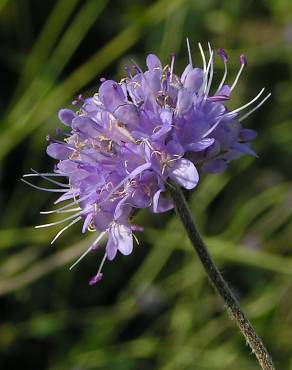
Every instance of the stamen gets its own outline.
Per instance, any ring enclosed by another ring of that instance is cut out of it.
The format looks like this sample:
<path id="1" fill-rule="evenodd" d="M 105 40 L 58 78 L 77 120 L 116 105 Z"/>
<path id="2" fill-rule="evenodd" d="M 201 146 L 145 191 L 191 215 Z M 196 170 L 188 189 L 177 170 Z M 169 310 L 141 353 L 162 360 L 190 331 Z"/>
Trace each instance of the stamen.
<path id="1" fill-rule="evenodd" d="M 131 79 L 133 79 L 133 77 L 131 72 L 131 68 L 129 66 L 125 66 L 124 68 L 126 72 Z"/>
<path id="2" fill-rule="evenodd" d="M 137 63 L 132 59 L 131 60 L 132 62 L 136 71 L 139 73 L 142 73 L 142 76 L 144 76 L 143 72 Z"/>
<path id="3" fill-rule="evenodd" d="M 235 79 L 230 89 L 231 92 L 235 87 L 237 83 L 242 72 L 242 71 L 247 64 L 246 59 L 244 55 L 240 55 L 240 62 L 241 66 Z"/>
<path id="4" fill-rule="evenodd" d="M 206 72 L 206 68 L 207 70 L 206 65 L 207 65 L 205 55 L 203 49 L 200 42 L 199 44 L 198 42 L 198 44 L 202 58 L 203 64 L 203 70 L 205 74 Z"/>
<path id="5" fill-rule="evenodd" d="M 207 87 L 205 93 L 205 98 L 207 98 L 211 87 L 213 77 L 214 67 L 214 63 L 213 58 L 214 54 L 213 50 L 212 50 L 209 42 L 208 41 L 208 45 L 210 56 L 210 62 L 211 66 L 210 69 L 210 74 L 208 82 L 208 85 L 206 81 Z"/>
<path id="6" fill-rule="evenodd" d="M 56 213 L 60 213 L 59 212 L 69 208 L 77 203 L 87 199 L 88 198 L 93 194 L 91 193 L 89 194 L 85 195 L 87 196 L 82 197 L 77 200 L 74 195 L 74 201 L 56 210 Z M 56 202 L 55 203 L 56 205 Z"/>
<path id="7" fill-rule="evenodd" d="M 230 112 L 229 112 L 223 116 L 229 116 L 239 112 L 247 107 L 253 103 L 262 95 L 265 90 L 265 88 L 263 88 L 256 97 L 249 102 L 239 108 L 236 109 Z"/>
<path id="8" fill-rule="evenodd" d="M 271 96 L 271 93 L 269 93 L 259 104 L 243 116 L 237 120 L 240 122 L 241 122 L 249 116 L 263 105 L 267 99 Z"/>
<path id="9" fill-rule="evenodd" d="M 79 216 L 80 216 L 81 212 L 78 213 L 73 215 L 72 215 L 62 220 L 47 224 L 39 225 L 35 226 L 35 228 L 43 228 L 57 225 L 63 223 Z"/>
<path id="10" fill-rule="evenodd" d="M 224 66 L 224 73 L 221 81 L 219 85 L 215 94 L 216 95 L 222 88 L 225 82 L 227 76 L 228 70 L 227 66 L 228 60 L 228 56 L 226 52 L 222 49 L 218 49 L 217 53 L 222 60 L 223 58 Z"/>
<path id="11" fill-rule="evenodd" d="M 116 186 L 115 186 L 105 199 L 100 203 L 99 204 L 99 205 L 103 204 L 110 199 L 110 198 L 114 193 L 117 190 L 126 182 L 129 180 L 131 180 L 138 175 L 143 172 L 143 171 L 148 169 L 151 165 L 150 163 L 146 163 L 144 164 L 139 166 L 127 176 Z"/>
<path id="12" fill-rule="evenodd" d="M 136 235 L 134 233 L 132 234 L 137 244 L 140 245 L 139 241 Z"/>
<path id="13" fill-rule="evenodd" d="M 78 222 L 82 219 L 82 217 L 78 217 L 78 218 L 74 220 L 58 232 L 51 242 L 51 245 L 56 241 L 61 234 L 73 225 Z"/>
<path id="14" fill-rule="evenodd" d="M 217 55 L 222 59 L 224 63 L 228 63 L 228 55 L 225 51 L 224 49 L 220 48 L 217 51 Z"/>
<path id="15" fill-rule="evenodd" d="M 154 134 L 160 130 L 163 126 L 164 125 L 158 125 L 155 127 L 154 128 L 152 131 L 153 135 Z"/>
<path id="16" fill-rule="evenodd" d="M 170 74 L 169 78 L 171 82 L 172 80 L 172 78 L 174 66 L 176 58 L 176 55 L 173 53 L 171 56 L 172 60 L 171 58 Z"/>
<path id="17" fill-rule="evenodd" d="M 56 177 L 54 176 L 59 177 L 67 177 L 67 175 L 64 175 L 56 173 L 38 173 L 39 175 L 43 175 L 49 177 L 49 176 Z M 27 174 L 23 175 L 23 177 L 30 176 L 39 176 L 36 174 Z M 31 169 L 32 171 L 36 172 L 35 170 Z"/>
<path id="18" fill-rule="evenodd" d="M 68 213 L 78 211 L 82 209 L 79 207 L 75 208 L 61 211 L 57 210 L 45 211 L 41 211 L 40 214 L 46 214 L 61 213 Z"/>
<path id="19" fill-rule="evenodd" d="M 150 143 L 148 139 L 144 139 L 146 140 L 143 140 L 143 143 L 147 144 L 147 145 L 150 149 L 154 151 L 155 149 L 154 148 Z"/>
<path id="20" fill-rule="evenodd" d="M 97 283 L 101 280 L 102 280 L 103 274 L 101 273 L 97 273 L 94 277 L 90 279 L 89 284 L 90 286 L 91 284 L 91 286 L 96 284 Z"/>
<path id="21" fill-rule="evenodd" d="M 66 193 L 70 190 L 68 189 L 53 189 L 40 187 L 33 184 L 27 181 L 22 178 L 21 181 L 38 190 L 46 191 L 49 192 Z"/>
<path id="22" fill-rule="evenodd" d="M 224 115 L 218 119 L 215 123 L 202 137 L 203 138 L 207 137 L 210 133 L 214 131 L 217 126 L 218 126 L 221 121 L 221 120 L 226 116 Z"/>
<path id="23" fill-rule="evenodd" d="M 42 178 L 50 182 L 60 186 L 69 188 L 71 187 L 67 184 L 62 183 L 51 179 L 46 176 L 45 175 L 40 173 L 33 169 L 30 170 L 34 172 L 33 174 L 26 174 L 22 176 L 25 177 L 30 177 L 37 176 Z"/>
<path id="24" fill-rule="evenodd" d="M 58 129 L 57 127 L 55 131 L 58 136 L 62 135 L 63 132 L 61 128 L 58 127 Z"/>
<path id="25" fill-rule="evenodd" d="M 106 233 L 106 231 L 103 231 L 94 242 L 74 263 L 70 266 L 69 270 L 71 270 L 86 256 L 92 249 L 103 237 Z"/>
<path id="26" fill-rule="evenodd" d="M 103 258 L 100 264 L 97 274 L 98 276 L 100 274 L 102 269 L 107 257 L 107 254 L 105 253 Z"/>
<path id="27" fill-rule="evenodd" d="M 187 39 L 186 37 L 187 49 L 188 49 L 189 63 L 191 66 L 192 68 L 193 66 L 191 52 L 189 41 L 188 37 Z"/>
<path id="28" fill-rule="evenodd" d="M 198 95 L 201 96 L 202 94 L 206 94 L 207 89 L 208 77 L 209 71 L 211 67 L 213 58 L 213 51 L 211 51 L 210 56 L 206 70 L 205 72 L 204 70 L 204 79 L 202 85 L 199 90 Z"/>
<path id="29" fill-rule="evenodd" d="M 124 161 L 125 169 L 127 174 L 130 174 L 130 171 L 128 169 L 128 160 L 126 160 Z"/>

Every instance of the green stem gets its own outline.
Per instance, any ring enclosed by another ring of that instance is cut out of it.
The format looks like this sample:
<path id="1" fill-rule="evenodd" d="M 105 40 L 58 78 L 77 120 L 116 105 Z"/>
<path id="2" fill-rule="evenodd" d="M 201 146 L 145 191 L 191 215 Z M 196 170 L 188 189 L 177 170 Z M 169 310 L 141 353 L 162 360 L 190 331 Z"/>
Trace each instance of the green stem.
<path id="1" fill-rule="evenodd" d="M 177 213 L 187 233 L 189 238 L 201 261 L 213 286 L 223 300 L 228 310 L 229 315 L 234 319 L 246 340 L 256 357 L 260 365 L 263 370 L 275 370 L 271 357 L 249 321 L 241 309 L 239 303 L 232 293 L 226 282 L 211 258 L 197 228 L 194 223 L 190 212 L 183 194 L 179 188 L 171 185 L 169 188 Z"/>

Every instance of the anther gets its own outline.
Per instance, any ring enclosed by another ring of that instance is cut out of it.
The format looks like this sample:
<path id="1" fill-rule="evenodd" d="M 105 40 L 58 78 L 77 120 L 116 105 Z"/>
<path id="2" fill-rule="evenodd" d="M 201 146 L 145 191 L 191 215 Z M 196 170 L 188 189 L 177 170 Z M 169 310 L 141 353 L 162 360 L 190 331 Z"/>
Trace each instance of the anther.
<path id="1" fill-rule="evenodd" d="M 222 59 L 224 63 L 228 63 L 228 55 L 225 51 L 224 49 L 220 48 L 217 51 L 217 55 Z"/>

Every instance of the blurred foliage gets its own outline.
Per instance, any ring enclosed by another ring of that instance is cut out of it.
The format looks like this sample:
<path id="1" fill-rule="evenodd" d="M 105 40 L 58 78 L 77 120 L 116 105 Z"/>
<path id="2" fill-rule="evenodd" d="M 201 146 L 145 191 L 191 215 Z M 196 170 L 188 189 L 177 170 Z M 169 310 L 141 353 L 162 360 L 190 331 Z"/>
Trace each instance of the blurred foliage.
<path id="1" fill-rule="evenodd" d="M 257 369 L 256 363 L 234 324 L 229 320 L 220 300 L 212 289 L 198 260 L 173 213 L 157 217 L 144 212 L 138 213 L 136 222 L 145 227 L 145 232 L 139 236 L 140 244 L 129 258 L 121 256 L 104 267 L 105 279 L 96 287 L 89 287 L 87 281 L 96 271 L 101 255 L 99 251 L 82 261 L 76 270 L 69 272 L 67 267 L 89 244 L 92 236 L 81 236 L 79 226 L 61 238 L 54 249 L 47 247 L 57 229 L 45 231 L 32 229 L 32 225 L 54 220 L 53 216 L 39 216 L 40 210 L 49 208 L 54 199 L 46 193 L 36 192 L 20 183 L 19 178 L 32 167 L 41 170 L 50 169 L 54 163 L 45 156 L 45 136 L 59 125 L 56 116 L 57 109 L 68 104 L 80 91 L 87 95 L 97 89 L 100 77 L 122 78 L 124 66 L 132 59 L 143 65 L 146 53 L 156 52 L 166 64 L 172 51 L 179 55 L 176 71 L 181 71 L 186 60 L 185 37 L 191 38 L 195 62 L 201 63 L 196 43 L 210 41 L 214 47 L 224 47 L 231 55 L 229 79 L 234 76 L 238 68 L 238 55 L 247 54 L 249 65 L 237 88 L 233 105 L 245 102 L 265 85 L 273 96 L 246 124 L 259 132 L 255 147 L 260 159 L 243 158 L 222 175 L 203 177 L 199 187 L 188 197 L 193 214 L 210 247 L 210 251 L 273 356 L 278 369 L 292 369 L 292 238 L 291 217 L 292 195 L 291 184 L 292 122 L 292 2 L 288 0 L 166 0 L 152 1 L 64 0 L 48 1 L 26 0 L 0 0 L 1 97 L 0 174 L 1 178 L 0 283 L 1 306 L 0 333 L 1 370 L 25 369 L 76 370 L 110 369 L 114 370 L 151 369 L 170 370 Z M 222 74 L 222 65 L 218 62 L 217 77 Z"/>

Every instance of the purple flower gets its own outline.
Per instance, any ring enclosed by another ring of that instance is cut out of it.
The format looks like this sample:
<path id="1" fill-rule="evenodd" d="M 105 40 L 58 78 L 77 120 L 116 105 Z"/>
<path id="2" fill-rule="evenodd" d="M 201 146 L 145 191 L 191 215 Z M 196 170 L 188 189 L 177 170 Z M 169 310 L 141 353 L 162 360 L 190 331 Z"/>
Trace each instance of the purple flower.
<path id="1" fill-rule="evenodd" d="M 186 189 L 194 189 L 199 181 L 199 172 L 216 173 L 224 171 L 227 167 L 228 163 L 244 154 L 257 156 L 251 148 L 251 141 L 257 136 L 253 130 L 242 128 L 241 122 L 262 105 L 268 98 L 270 94 L 261 99 L 264 89 L 253 99 L 241 107 L 230 111 L 225 104 L 232 98 L 232 94 L 241 74 L 247 63 L 245 57 L 241 54 L 239 71 L 231 85 L 226 83 L 228 68 L 228 54 L 221 48 L 217 53 L 224 63 L 224 71 L 222 79 L 217 88 L 211 87 L 214 70 L 214 53 L 209 44 L 208 59 L 199 43 L 203 63 L 203 67 L 194 67 L 188 41 L 189 62 L 180 77 L 174 73 L 175 56 L 172 55 L 170 65 L 163 68 L 159 58 L 151 53 L 146 60 L 147 69 L 144 73 L 139 66 L 126 67 L 128 76 L 119 82 L 103 79 L 98 91 L 94 96 L 84 99 L 81 95 L 73 104 L 79 107 L 77 112 L 69 109 L 60 109 L 59 119 L 67 128 L 64 134 L 64 140 L 51 140 L 46 153 L 58 161 L 53 173 L 39 173 L 35 171 L 25 176 L 39 176 L 57 186 L 56 188 L 42 188 L 32 185 L 38 189 L 59 193 L 59 197 L 54 204 L 68 202 L 61 207 L 44 213 L 53 213 L 70 214 L 60 221 L 36 227 L 44 227 L 67 223 L 54 238 L 52 243 L 66 230 L 79 221 L 83 222 L 82 232 L 95 231 L 99 233 L 95 241 L 71 267 L 75 266 L 83 257 L 98 247 L 104 236 L 108 238 L 103 259 L 97 273 L 90 281 L 91 286 L 102 279 L 101 269 L 105 261 L 114 259 L 118 252 L 125 255 L 132 253 L 135 236 L 132 232 L 142 230 L 139 226 L 131 225 L 131 218 L 135 209 L 146 208 L 155 213 L 166 212 L 174 207 L 167 193 L 167 186 L 172 181 Z M 259 100 L 257 104 L 240 117 L 240 113 Z M 65 179 L 61 183 L 58 178 Z"/>

